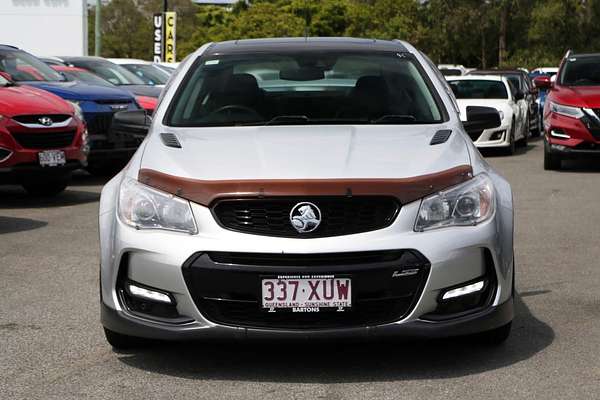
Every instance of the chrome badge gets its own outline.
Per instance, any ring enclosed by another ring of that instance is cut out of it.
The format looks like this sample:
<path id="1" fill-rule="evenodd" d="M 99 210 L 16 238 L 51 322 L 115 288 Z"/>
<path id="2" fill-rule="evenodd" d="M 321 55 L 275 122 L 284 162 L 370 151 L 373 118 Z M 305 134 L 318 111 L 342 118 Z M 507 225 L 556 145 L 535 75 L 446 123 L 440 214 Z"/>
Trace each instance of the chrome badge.
<path id="1" fill-rule="evenodd" d="M 317 229 L 321 222 L 321 213 L 318 207 L 312 203 L 308 202 L 303 202 L 295 205 L 290 212 L 290 222 L 297 232 L 302 233 L 308 233 Z"/>
<path id="2" fill-rule="evenodd" d="M 40 117 L 38 120 L 39 123 L 44 126 L 50 126 L 53 124 L 53 120 L 49 117 Z"/>

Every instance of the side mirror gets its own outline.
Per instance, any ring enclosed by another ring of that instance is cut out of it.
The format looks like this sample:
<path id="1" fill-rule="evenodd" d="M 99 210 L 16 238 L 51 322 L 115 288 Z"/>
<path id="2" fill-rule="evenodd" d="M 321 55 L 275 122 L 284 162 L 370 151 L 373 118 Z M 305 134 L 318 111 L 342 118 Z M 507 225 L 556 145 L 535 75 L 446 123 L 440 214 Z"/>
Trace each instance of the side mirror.
<path id="1" fill-rule="evenodd" d="M 121 111 L 114 114 L 111 126 L 111 134 L 113 135 L 117 134 L 124 135 L 128 135 L 142 138 L 146 136 L 152 120 L 147 114 L 145 110 L 132 110 L 128 111 Z"/>
<path id="2" fill-rule="evenodd" d="M 501 123 L 500 115 L 497 109 L 490 107 L 472 106 L 468 106 L 466 110 L 468 120 L 463 122 L 463 126 L 466 132 L 472 137 L 477 137 L 481 134 L 483 130 L 499 127 Z"/>
<path id="3" fill-rule="evenodd" d="M 551 88 L 552 86 L 551 78 L 548 76 L 543 75 L 541 76 L 535 77 L 533 80 L 534 85 L 539 89 L 543 89 L 546 90 Z"/>
<path id="4" fill-rule="evenodd" d="M 517 101 L 521 100 L 525 98 L 525 93 L 523 91 L 519 90 L 518 89 L 514 95 L 515 100 Z"/>

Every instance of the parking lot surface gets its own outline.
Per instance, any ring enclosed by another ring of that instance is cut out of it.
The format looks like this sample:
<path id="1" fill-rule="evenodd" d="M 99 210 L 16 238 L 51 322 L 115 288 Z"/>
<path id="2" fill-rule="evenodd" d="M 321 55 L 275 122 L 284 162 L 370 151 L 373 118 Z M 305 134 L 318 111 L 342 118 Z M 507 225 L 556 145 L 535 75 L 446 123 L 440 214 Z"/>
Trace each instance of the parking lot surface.
<path id="1" fill-rule="evenodd" d="M 31 198 L 19 187 L 0 187 L 0 399 L 216 399 L 289 399 L 347 399 L 426 398 L 494 399 L 517 398 L 575 399 L 600 399 L 600 162 L 570 163 L 561 173 L 542 170 L 542 141 L 536 140 L 512 157 L 486 152 L 487 159 L 512 183 L 515 199 L 517 288 L 516 313 L 512 336 L 504 346 L 489 349 L 461 339 L 426 342 L 337 343 L 190 343 L 175 345 L 159 344 L 147 349 L 121 353 L 113 352 L 105 341 L 99 320 L 97 211 L 100 191 L 105 180 L 80 173 L 66 192 L 53 199 Z"/>

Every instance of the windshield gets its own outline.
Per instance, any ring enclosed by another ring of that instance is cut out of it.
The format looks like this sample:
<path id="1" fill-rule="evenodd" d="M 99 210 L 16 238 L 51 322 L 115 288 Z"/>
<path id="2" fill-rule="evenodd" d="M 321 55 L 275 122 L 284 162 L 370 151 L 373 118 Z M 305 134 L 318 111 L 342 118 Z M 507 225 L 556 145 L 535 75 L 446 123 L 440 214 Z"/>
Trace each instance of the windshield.
<path id="1" fill-rule="evenodd" d="M 502 81 L 482 80 L 453 80 L 448 82 L 457 99 L 508 99 L 508 94 L 505 85 Z"/>
<path id="2" fill-rule="evenodd" d="M 141 79 L 148 85 L 164 85 L 170 76 L 165 72 L 156 67 L 151 65 L 135 64 L 128 64 L 122 66 L 136 75 Z"/>
<path id="3" fill-rule="evenodd" d="M 401 124 L 438 123 L 442 121 L 442 114 L 426 78 L 413 60 L 407 55 L 395 53 L 358 53 L 305 51 L 301 52 L 278 54 L 258 53 L 246 55 L 214 56 L 199 59 L 189 70 L 170 107 L 166 123 L 175 126 L 205 126 L 319 124 L 368 124 L 372 123 Z"/>
<path id="4" fill-rule="evenodd" d="M 119 65 L 108 62 L 88 61 L 75 61 L 71 63 L 78 67 L 86 69 L 115 85 L 144 85 L 145 83 L 141 79 L 131 72 Z"/>
<path id="5" fill-rule="evenodd" d="M 68 70 L 63 72 L 66 76 L 72 80 L 83 82 L 90 84 L 95 85 L 110 87 L 114 87 L 113 84 L 98 76 L 94 74 L 87 71 L 79 70 Z"/>
<path id="6" fill-rule="evenodd" d="M 60 74 L 52 69 L 47 65 L 33 56 L 22 51 L 14 50 L 0 50 L 0 71 L 9 74 L 12 80 L 17 82 L 24 81 L 52 81 L 50 82 L 64 81 L 64 77 Z"/>
<path id="7" fill-rule="evenodd" d="M 567 60 L 561 73 L 561 80 L 560 84 L 566 86 L 600 86 L 600 56 L 590 57 L 589 56 L 580 58 L 574 57 Z"/>

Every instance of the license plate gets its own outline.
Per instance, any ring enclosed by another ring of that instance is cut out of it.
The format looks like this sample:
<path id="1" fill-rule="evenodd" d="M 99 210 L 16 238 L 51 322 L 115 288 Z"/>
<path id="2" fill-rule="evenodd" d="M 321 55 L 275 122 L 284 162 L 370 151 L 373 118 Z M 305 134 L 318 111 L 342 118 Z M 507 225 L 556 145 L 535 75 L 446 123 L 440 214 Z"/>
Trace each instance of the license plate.
<path id="1" fill-rule="evenodd" d="M 49 150 L 47 151 L 43 151 L 38 153 L 40 165 L 44 167 L 53 167 L 63 165 L 66 163 L 66 159 L 64 151 L 60 150 Z"/>
<path id="2" fill-rule="evenodd" d="M 332 275 L 300 275 L 298 276 L 280 276 L 262 279 L 261 288 L 263 309 L 270 312 L 283 311 L 294 312 L 344 311 L 352 306 L 351 278 L 347 277 L 336 277 Z"/>

